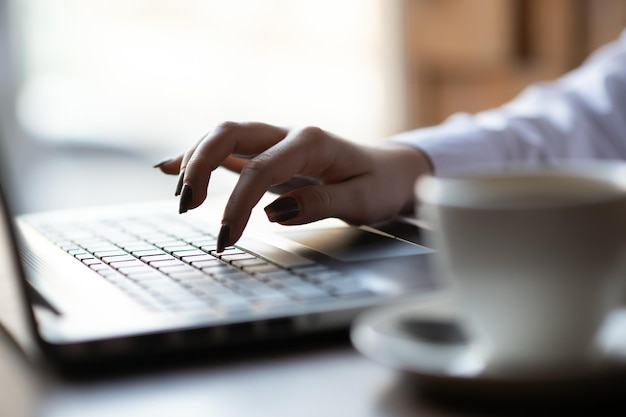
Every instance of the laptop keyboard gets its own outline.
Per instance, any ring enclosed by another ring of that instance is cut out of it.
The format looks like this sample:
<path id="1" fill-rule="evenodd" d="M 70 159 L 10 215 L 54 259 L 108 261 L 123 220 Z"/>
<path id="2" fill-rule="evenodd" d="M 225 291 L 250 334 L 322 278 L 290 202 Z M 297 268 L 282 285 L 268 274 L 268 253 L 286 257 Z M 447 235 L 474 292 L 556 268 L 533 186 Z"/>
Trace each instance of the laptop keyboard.
<path id="1" fill-rule="evenodd" d="M 370 297 L 375 294 L 363 286 L 359 280 L 328 267 L 303 258 L 284 262 L 280 259 L 267 259 L 251 250 L 238 245 L 228 247 L 221 253 L 216 252 L 217 240 L 204 226 L 188 222 L 177 216 L 147 219 L 136 218 L 85 224 L 59 224 L 37 227 L 53 242 L 148 309 L 155 311 L 185 311 L 212 312 L 221 316 L 254 311 L 261 312 L 273 309 L 310 303 L 331 303 L 351 298 Z"/>

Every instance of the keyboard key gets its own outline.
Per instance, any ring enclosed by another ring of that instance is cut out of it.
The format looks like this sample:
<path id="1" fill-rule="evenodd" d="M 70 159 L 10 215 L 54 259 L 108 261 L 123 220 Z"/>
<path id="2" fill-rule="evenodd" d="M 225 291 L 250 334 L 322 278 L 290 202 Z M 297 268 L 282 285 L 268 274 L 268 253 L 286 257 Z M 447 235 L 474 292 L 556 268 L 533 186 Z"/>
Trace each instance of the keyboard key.
<path id="1" fill-rule="evenodd" d="M 157 247 L 149 243 L 142 240 L 136 240 L 131 242 L 117 242 L 117 245 L 124 249 L 124 250 L 132 253 L 142 251 L 146 251 L 153 250 L 157 249 Z"/>
<path id="2" fill-rule="evenodd" d="M 234 273 L 239 271 L 238 269 L 230 265 L 221 262 L 217 263 L 212 262 L 207 265 L 201 267 L 202 271 L 213 276 L 218 276 L 220 275 Z M 193 265 L 198 267 L 198 264 Z"/>
<path id="3" fill-rule="evenodd" d="M 146 241 L 158 246 L 163 243 L 171 242 L 175 239 L 170 235 L 165 233 L 152 231 L 148 233 L 139 231 L 136 234 L 146 240 Z"/>
<path id="4" fill-rule="evenodd" d="M 210 274 L 214 279 L 219 280 L 229 279 L 233 274 L 239 274 L 242 272 L 236 268 L 227 266 L 229 265 L 224 265 L 223 268 L 203 268 L 202 270 Z"/>
<path id="5" fill-rule="evenodd" d="M 258 309 L 262 311 L 268 310 L 274 307 L 280 307 L 292 304 L 294 304 L 294 300 L 283 294 L 279 293 L 274 293 L 261 296 L 255 296 L 255 298 L 251 300 L 251 303 Z"/>
<path id="6" fill-rule="evenodd" d="M 193 264 L 194 262 L 207 261 L 205 260 L 221 262 L 218 259 L 213 256 L 206 253 L 202 252 L 202 254 L 181 256 L 182 261 Z"/>
<path id="7" fill-rule="evenodd" d="M 111 262 L 109 265 L 114 268 L 119 269 L 134 267 L 144 267 L 145 265 L 144 263 L 140 261 L 135 259 L 135 260 L 124 261 L 118 262 Z"/>
<path id="8" fill-rule="evenodd" d="M 188 257 L 191 256 L 198 255 L 202 256 L 207 254 L 205 252 L 192 246 L 189 247 L 194 249 L 184 250 L 177 250 L 173 252 L 172 251 L 172 255 L 178 258 Z"/>
<path id="9" fill-rule="evenodd" d="M 273 276 L 269 279 L 267 281 L 270 285 L 274 286 L 285 287 L 295 286 L 299 285 L 304 284 L 303 278 L 293 274 L 288 273 L 286 274 L 282 274 Z"/>
<path id="10" fill-rule="evenodd" d="M 317 265 L 310 265 L 293 268 L 292 269 L 294 272 L 307 276 L 325 272 L 332 271 L 331 269 L 323 265 L 315 264 Z"/>
<path id="11" fill-rule="evenodd" d="M 321 284 L 337 282 L 348 279 L 351 281 L 355 282 L 355 280 L 338 271 L 329 270 L 313 274 L 307 274 L 302 278 L 312 283 Z"/>
<path id="12" fill-rule="evenodd" d="M 177 281 L 186 281 L 191 280 L 204 279 L 208 278 L 206 274 L 201 271 L 192 268 L 192 270 L 179 272 L 167 273 L 171 278 Z"/>
<path id="13" fill-rule="evenodd" d="M 345 298 L 368 298 L 377 295 L 370 290 L 358 288 L 357 289 L 347 290 L 346 289 L 333 291 L 332 292 L 333 295 L 338 297 Z"/>
<path id="14" fill-rule="evenodd" d="M 210 259 L 195 261 L 197 260 L 192 260 L 191 263 L 194 267 L 203 269 L 207 269 L 207 272 L 210 272 L 210 268 L 218 268 L 223 267 L 227 268 L 229 267 L 220 260 L 212 257 L 208 258 Z"/>
<path id="15" fill-rule="evenodd" d="M 64 241 L 51 239 L 55 244 L 64 250 L 68 252 L 75 251 L 82 251 L 85 250 L 81 248 L 81 247 L 74 243 L 69 241 Z"/>
<path id="16" fill-rule="evenodd" d="M 253 257 L 250 255 L 252 257 L 238 260 L 234 260 L 230 263 L 235 266 L 239 268 L 244 268 L 248 266 L 253 267 L 253 266 L 257 266 L 268 265 L 268 262 L 258 258 Z"/>
<path id="17" fill-rule="evenodd" d="M 179 260 L 174 259 L 172 260 L 160 260 L 148 262 L 152 267 L 159 269 L 165 267 L 175 266 L 186 265 L 186 264 Z"/>
<path id="18" fill-rule="evenodd" d="M 118 284 L 127 282 L 128 278 L 118 273 L 111 273 L 108 271 L 96 271 L 108 281 L 117 286 Z"/>
<path id="19" fill-rule="evenodd" d="M 173 281 L 164 277 L 159 279 L 141 281 L 140 285 L 144 288 L 148 289 L 154 293 L 160 294 L 170 299 L 172 299 L 176 297 L 187 296 L 191 297 L 191 295 L 185 288 Z"/>
<path id="20" fill-rule="evenodd" d="M 200 238 L 198 239 L 184 239 L 186 240 L 193 245 L 199 247 L 207 246 L 211 246 L 214 250 L 217 244 L 217 240 L 214 238 Z"/>
<path id="21" fill-rule="evenodd" d="M 252 265 L 247 265 L 242 268 L 247 272 L 253 274 L 265 274 L 282 271 L 284 271 L 277 266 L 266 262 L 262 264 Z"/>
<path id="22" fill-rule="evenodd" d="M 165 266 L 159 267 L 160 271 L 166 274 L 175 274 L 179 273 L 194 272 L 198 270 L 184 263 L 180 265 L 170 266 Z"/>
<path id="23" fill-rule="evenodd" d="M 168 234 L 166 239 L 149 239 L 148 241 L 160 247 L 165 247 L 169 246 L 171 247 L 184 246 L 188 246 L 187 242 L 169 235 Z"/>
<path id="24" fill-rule="evenodd" d="M 232 262 L 244 260 L 257 260 L 254 256 L 250 254 L 245 252 L 240 252 L 242 253 L 237 253 L 221 255 L 220 259 L 226 262 L 232 263 Z"/>
<path id="25" fill-rule="evenodd" d="M 144 262 L 151 264 L 154 262 L 159 261 L 164 261 L 177 260 L 173 256 L 166 253 L 160 253 L 162 254 L 141 256 L 140 259 Z"/>
<path id="26" fill-rule="evenodd" d="M 149 280 L 152 280 L 163 279 L 164 275 L 164 274 L 154 270 L 150 270 L 152 271 L 148 271 L 141 273 L 132 273 L 127 275 L 129 279 L 130 279 L 137 282 L 141 282 Z"/>
<path id="27" fill-rule="evenodd" d="M 300 284 L 302 285 L 292 286 L 284 288 L 284 292 L 289 295 L 295 299 L 303 301 L 311 301 L 323 299 L 330 299 L 331 297 L 327 292 L 313 285 L 307 284 Z"/>
<path id="28" fill-rule="evenodd" d="M 162 250 L 157 248 L 153 248 L 155 249 L 147 249 L 135 250 L 131 251 L 131 254 L 141 259 L 142 257 L 147 256 L 163 255 L 167 253 Z"/>
<path id="29" fill-rule="evenodd" d="M 258 284 L 246 285 L 244 286 L 245 290 L 248 294 L 248 297 L 256 299 L 260 298 L 269 297 L 273 297 L 277 295 L 285 296 L 285 294 L 269 286 L 265 285 L 261 283 L 256 283 Z"/>
<path id="30" fill-rule="evenodd" d="M 117 269 L 119 272 L 129 276 L 145 273 L 159 273 L 155 269 L 141 262 L 139 264 L 135 264 L 125 263 L 120 264 Z"/>
<path id="31" fill-rule="evenodd" d="M 181 245 L 167 245 L 162 247 L 163 250 L 167 252 L 172 254 L 176 252 L 189 251 L 198 250 L 195 247 L 190 245 L 183 242 L 183 244 Z"/>
<path id="32" fill-rule="evenodd" d="M 250 311 L 251 307 L 250 303 L 243 297 L 233 293 L 226 293 L 218 295 L 220 296 L 214 299 L 214 307 L 219 311 L 223 313 L 228 314 L 240 312 L 245 312 Z"/>
<path id="33" fill-rule="evenodd" d="M 210 253 L 216 257 L 221 258 L 224 256 L 232 255 L 237 254 L 242 254 L 246 253 L 246 252 L 234 247 L 230 246 L 231 247 L 226 247 L 223 252 L 219 253 L 216 251 L 211 251 Z"/>
<path id="34" fill-rule="evenodd" d="M 96 271 L 110 270 L 111 268 L 107 265 L 103 263 L 99 262 L 97 263 L 89 264 L 90 268 Z"/>
<path id="35" fill-rule="evenodd" d="M 279 282 L 282 280 L 295 278 L 300 279 L 300 277 L 294 274 L 289 271 L 283 270 L 279 270 L 275 271 L 268 271 L 263 273 L 257 274 L 257 279 L 266 282 Z"/>
<path id="36" fill-rule="evenodd" d="M 105 256 L 101 257 L 101 260 L 106 263 L 116 263 L 130 261 L 137 261 L 137 259 L 133 256 L 125 253 L 123 254 L 112 256 Z"/>
<path id="37" fill-rule="evenodd" d="M 217 282 L 210 280 L 194 280 L 196 281 L 184 282 L 183 284 L 186 288 L 193 289 L 209 295 L 221 293 L 228 293 L 232 291 L 221 284 Z"/>
<path id="38" fill-rule="evenodd" d="M 335 277 L 337 278 L 333 280 L 327 280 L 323 282 L 323 286 L 335 290 L 342 290 L 344 289 L 349 290 L 353 289 L 364 288 L 362 281 L 359 279 L 343 275 Z"/>
<path id="39" fill-rule="evenodd" d="M 369 297 L 376 294 L 371 290 L 366 288 L 359 283 L 352 282 L 352 283 L 346 281 L 345 283 L 339 283 L 331 285 L 326 286 L 327 291 L 332 295 L 337 297 L 346 298 Z"/>
<path id="40" fill-rule="evenodd" d="M 95 257 L 89 253 L 85 252 L 79 252 L 74 255 L 75 258 L 82 261 L 82 260 L 87 259 L 92 259 Z"/>
<path id="41" fill-rule="evenodd" d="M 97 255 L 100 256 L 107 256 L 107 252 L 111 252 L 116 253 L 121 250 L 119 247 L 108 242 L 104 243 L 95 245 L 87 245 L 83 244 L 82 246 L 87 250 L 90 252 L 95 253 L 102 253 L 102 255 Z"/>
<path id="42" fill-rule="evenodd" d="M 260 282 L 244 272 L 239 271 L 237 272 L 223 275 L 218 277 L 214 277 L 214 279 L 226 285 L 233 286 L 241 287 L 245 287 L 248 285 L 262 285 L 266 286 L 267 284 Z"/>

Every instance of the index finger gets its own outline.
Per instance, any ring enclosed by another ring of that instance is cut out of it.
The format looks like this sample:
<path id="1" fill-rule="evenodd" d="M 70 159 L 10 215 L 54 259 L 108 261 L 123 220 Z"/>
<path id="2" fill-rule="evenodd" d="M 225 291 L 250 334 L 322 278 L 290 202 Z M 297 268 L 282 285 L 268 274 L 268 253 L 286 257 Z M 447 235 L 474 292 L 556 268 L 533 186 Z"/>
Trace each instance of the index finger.
<path id="1" fill-rule="evenodd" d="M 220 125 L 206 136 L 191 150 L 183 157 L 183 166 L 184 172 L 182 180 L 183 187 L 187 186 L 187 195 L 191 193 L 191 197 L 187 196 L 181 203 L 186 205 L 182 211 L 199 206 L 205 200 L 211 172 L 224 163 L 231 167 L 235 161 L 239 160 L 238 166 L 242 167 L 241 159 L 232 158 L 236 155 L 257 155 L 283 139 L 287 134 L 287 129 L 262 123 L 242 123 L 228 122 Z"/>

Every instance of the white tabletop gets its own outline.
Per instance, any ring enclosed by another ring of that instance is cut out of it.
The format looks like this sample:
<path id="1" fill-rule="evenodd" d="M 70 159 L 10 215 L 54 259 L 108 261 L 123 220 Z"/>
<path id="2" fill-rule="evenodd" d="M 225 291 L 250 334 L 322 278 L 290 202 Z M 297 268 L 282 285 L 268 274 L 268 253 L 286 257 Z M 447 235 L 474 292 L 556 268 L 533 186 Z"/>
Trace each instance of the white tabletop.
<path id="1" fill-rule="evenodd" d="M 402 389 L 396 373 L 363 357 L 353 350 L 345 336 L 324 338 L 310 346 L 296 345 L 261 349 L 260 353 L 251 345 L 249 354 L 242 352 L 225 357 L 213 356 L 209 353 L 180 362 L 163 364 L 156 360 L 150 365 L 119 372 L 95 373 L 88 377 L 68 377 L 46 367 L 30 365 L 3 333 L 0 337 L 0 387 L 0 415 L 18 417 L 149 416 L 153 417 L 190 416 L 209 416 L 246 417 L 259 415 L 268 416 L 340 416 L 344 417 L 391 416 L 408 416 L 419 410 L 427 415 L 440 415 L 436 405 L 422 402 L 417 392 L 408 392 Z"/>

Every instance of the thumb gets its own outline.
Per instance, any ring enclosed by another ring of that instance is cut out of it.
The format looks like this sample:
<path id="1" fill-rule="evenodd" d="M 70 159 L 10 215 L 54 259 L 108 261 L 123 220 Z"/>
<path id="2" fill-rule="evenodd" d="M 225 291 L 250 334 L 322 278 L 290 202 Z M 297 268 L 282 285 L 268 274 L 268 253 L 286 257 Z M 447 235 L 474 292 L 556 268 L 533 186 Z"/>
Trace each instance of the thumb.
<path id="1" fill-rule="evenodd" d="M 354 223 L 364 223 L 376 220 L 381 216 L 380 212 L 384 211 L 382 204 L 378 205 L 369 200 L 372 192 L 368 190 L 371 186 L 365 179 L 361 178 L 335 184 L 326 184 L 303 187 L 285 194 L 267 206 L 264 210 L 270 221 L 286 225 L 303 224 L 330 217 L 336 217 Z M 373 212 L 367 207 L 378 206 Z"/>

